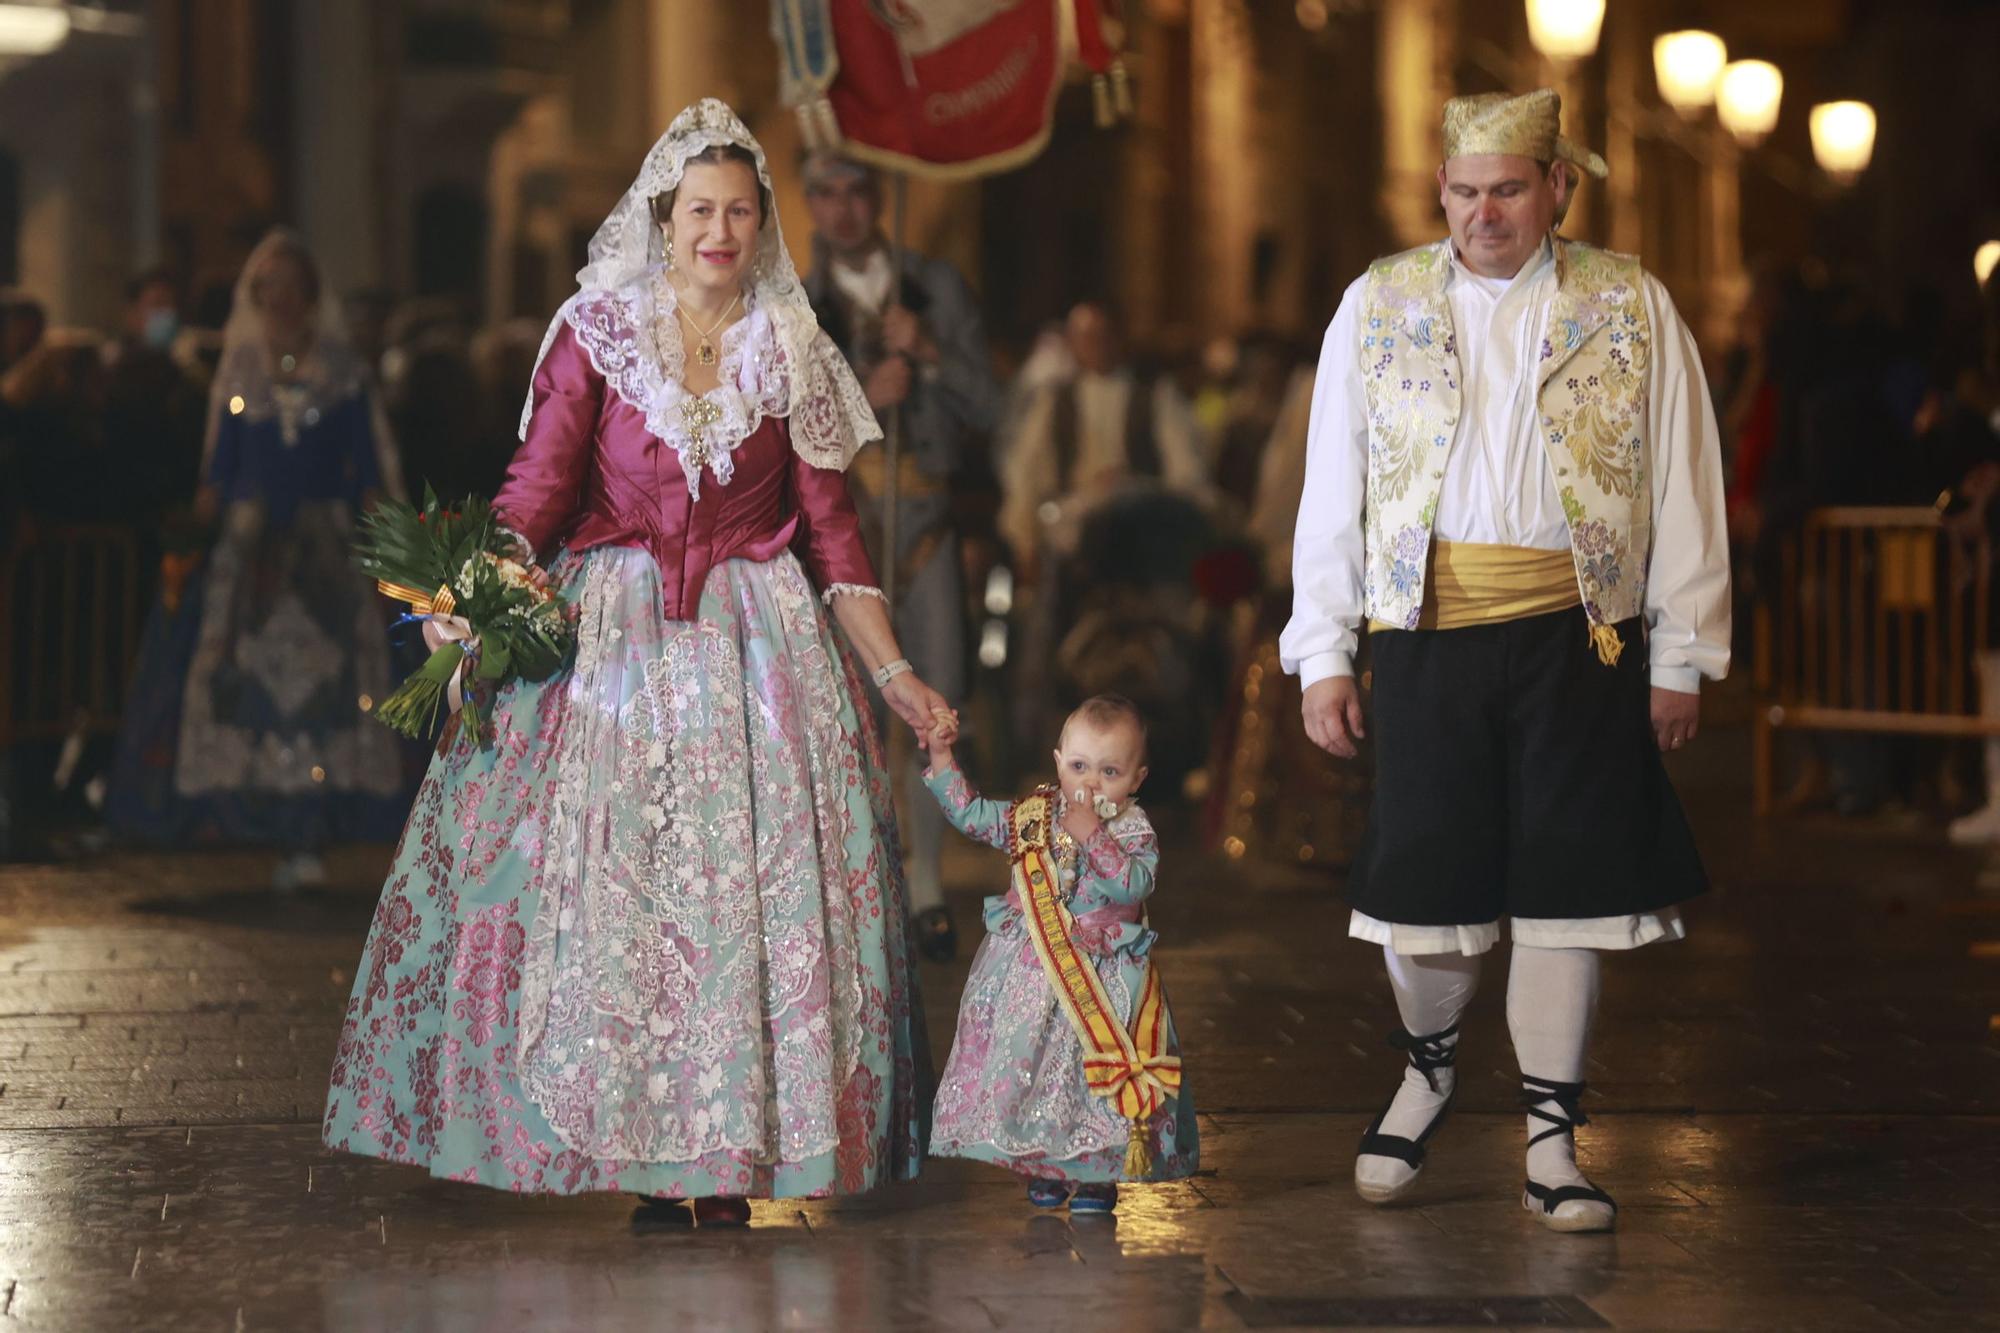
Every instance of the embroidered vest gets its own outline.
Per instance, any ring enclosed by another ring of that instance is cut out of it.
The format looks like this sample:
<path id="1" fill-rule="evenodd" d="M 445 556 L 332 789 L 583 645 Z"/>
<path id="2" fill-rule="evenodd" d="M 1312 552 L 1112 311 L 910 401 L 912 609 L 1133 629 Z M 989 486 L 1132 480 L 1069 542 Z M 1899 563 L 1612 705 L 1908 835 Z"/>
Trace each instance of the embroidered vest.
<path id="1" fill-rule="evenodd" d="M 1593 625 L 1611 626 L 1642 611 L 1652 521 L 1647 466 L 1646 376 L 1651 340 L 1637 259 L 1558 238 L 1554 241 L 1557 285 L 1537 363 L 1538 405 L 1547 457 L 1570 529 L 1573 560 L 1584 608 Z M 1452 260 L 1449 239 L 1376 261 L 1364 283 L 1360 349 L 1368 432 L 1368 473 L 1364 523 L 1364 600 L 1369 618 L 1413 630 L 1418 626 L 1438 501 L 1461 411 L 1461 383 L 1455 331 L 1444 289 Z"/>

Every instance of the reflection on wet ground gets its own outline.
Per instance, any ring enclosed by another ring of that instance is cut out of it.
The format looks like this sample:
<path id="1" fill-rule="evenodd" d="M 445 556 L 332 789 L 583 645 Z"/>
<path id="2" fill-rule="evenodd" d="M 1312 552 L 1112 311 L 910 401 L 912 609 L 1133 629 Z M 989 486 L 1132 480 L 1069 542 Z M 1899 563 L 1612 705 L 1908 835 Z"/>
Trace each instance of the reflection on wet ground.
<path id="1" fill-rule="evenodd" d="M 627 1197 L 506 1197 L 321 1149 L 316 1134 L 326 1071 L 383 853 L 357 849 L 336 860 L 340 888 L 281 903 L 256 887 L 268 865 L 256 856 L 110 857 L 84 865 L 0 868 L 0 1328 L 341 1330 L 1315 1327 L 2000 1328 L 2000 946 L 2000 900 L 1974 890 L 1978 861 L 1942 850 L 1934 833 L 1807 824 L 1757 826 L 1744 815 L 1735 738 L 1725 737 L 1683 780 L 1718 882 L 1686 942 L 1612 960 L 1594 1062 L 1586 1163 L 1624 1208 L 1617 1236 L 1566 1238 L 1542 1233 L 1517 1207 L 1521 1129 L 1500 1009 L 1502 952 L 1465 1038 L 1461 1107 L 1409 1206 L 1370 1210 L 1347 1187 L 1353 1141 L 1396 1075 L 1378 956 L 1348 941 L 1331 882 L 1170 854 L 1155 918 L 1203 1121 L 1205 1172 L 1190 1182 L 1128 1192 L 1116 1220 L 1032 1213 L 1009 1178 L 965 1163 L 935 1163 L 920 1182 L 854 1201 L 761 1205 L 748 1233 L 650 1222 Z M 950 866 L 962 924 L 996 880 L 993 858 L 959 847 Z M 964 962 L 926 971 L 934 1040 L 945 1041 Z"/>

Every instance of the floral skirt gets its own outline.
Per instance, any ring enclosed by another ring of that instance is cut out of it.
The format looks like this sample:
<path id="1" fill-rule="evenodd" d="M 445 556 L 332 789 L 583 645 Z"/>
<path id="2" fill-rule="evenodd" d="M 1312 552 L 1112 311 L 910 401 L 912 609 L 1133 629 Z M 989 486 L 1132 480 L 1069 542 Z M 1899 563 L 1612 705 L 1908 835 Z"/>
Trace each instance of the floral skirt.
<path id="1" fill-rule="evenodd" d="M 854 671 L 796 560 L 730 561 L 712 571 L 694 621 L 665 621 L 659 568 L 643 550 L 605 548 L 560 559 L 552 572 L 581 610 L 576 664 L 546 682 L 503 689 L 490 712 L 488 748 L 461 735 L 431 764 L 370 929 L 334 1065 L 322 1136 L 329 1147 L 425 1166 L 436 1176 L 527 1192 L 631 1191 L 664 1196 L 806 1196 L 856 1192 L 916 1174 L 926 1147 L 930 1071 L 882 753 Z"/>
<path id="2" fill-rule="evenodd" d="M 1008 911 L 1004 928 L 987 934 L 974 958 L 961 1002 L 953 1048 L 939 1086 L 932 1151 L 937 1155 L 969 1158 L 1001 1165 L 1025 1176 L 1084 1183 L 1121 1181 L 1130 1128 L 1109 1102 L 1091 1093 L 1084 1075 L 1082 1045 L 1044 973 L 1017 913 Z M 1186 1084 L 1150 1122 L 1151 1181 L 1190 1176 L 1199 1168 L 1198 1127 Z M 1129 1024 L 1145 971 L 1140 961 L 1123 953 L 1090 956 L 1120 1021 Z M 1175 1056 L 1182 1052 L 1169 1015 L 1165 1049 Z"/>

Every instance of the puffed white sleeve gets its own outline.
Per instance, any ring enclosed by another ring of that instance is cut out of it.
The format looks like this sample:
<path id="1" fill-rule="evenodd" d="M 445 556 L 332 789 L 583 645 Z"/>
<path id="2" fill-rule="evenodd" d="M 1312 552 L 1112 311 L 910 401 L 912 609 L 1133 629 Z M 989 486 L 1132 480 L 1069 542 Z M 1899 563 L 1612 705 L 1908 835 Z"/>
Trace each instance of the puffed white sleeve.
<path id="1" fill-rule="evenodd" d="M 1720 435 L 1694 337 L 1663 286 L 1649 273 L 1644 280 L 1644 298 L 1653 335 L 1653 357 L 1648 368 L 1649 466 L 1653 527 L 1645 600 L 1651 676 L 1654 686 L 1690 693 L 1699 692 L 1701 679 L 1722 680 L 1730 664 L 1732 603 Z"/>
<path id="2" fill-rule="evenodd" d="M 1351 676 L 1360 625 L 1364 613 L 1363 570 L 1368 434 L 1359 358 L 1358 313 L 1365 276 L 1349 286 L 1325 335 L 1315 380 L 1308 429 L 1306 471 L 1293 542 L 1294 611 L 1279 640 L 1281 663 L 1286 672 L 1298 675 L 1305 688 L 1332 676 Z"/>

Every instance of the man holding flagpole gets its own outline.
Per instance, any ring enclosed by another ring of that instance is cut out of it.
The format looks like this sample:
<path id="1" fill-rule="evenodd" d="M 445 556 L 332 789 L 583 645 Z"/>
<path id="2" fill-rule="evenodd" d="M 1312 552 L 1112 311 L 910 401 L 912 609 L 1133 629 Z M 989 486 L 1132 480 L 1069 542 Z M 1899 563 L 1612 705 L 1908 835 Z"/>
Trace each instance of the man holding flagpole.
<path id="1" fill-rule="evenodd" d="M 808 154 L 801 171 L 814 224 L 813 264 L 805 286 L 821 324 L 850 363 L 885 428 L 899 415 L 899 447 L 893 475 L 885 445 L 870 445 L 857 457 L 848 475 L 873 559 L 896 572 L 889 596 L 899 638 L 917 671 L 957 707 L 965 701 L 967 648 L 959 539 L 953 520 L 952 482 L 995 425 L 1000 400 L 976 298 L 951 264 L 891 245 L 881 230 L 881 181 L 873 168 L 829 151 Z M 893 779 L 913 797 L 904 801 L 905 865 L 920 949 L 935 961 L 948 961 L 956 952 L 956 929 L 943 900 L 941 873 L 943 818 L 934 802 L 913 789 L 916 767 L 899 763 Z"/>

